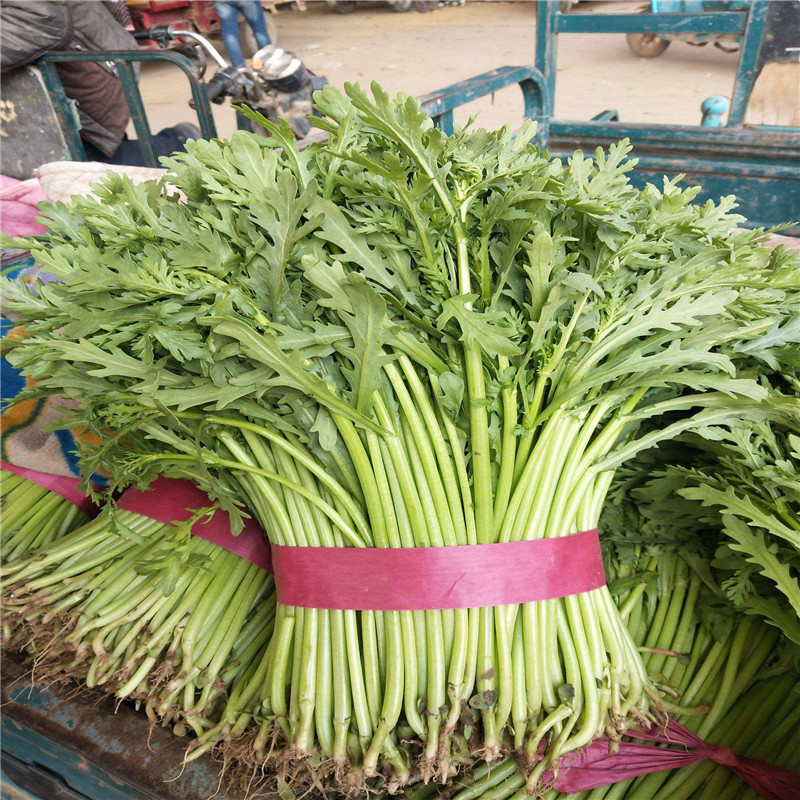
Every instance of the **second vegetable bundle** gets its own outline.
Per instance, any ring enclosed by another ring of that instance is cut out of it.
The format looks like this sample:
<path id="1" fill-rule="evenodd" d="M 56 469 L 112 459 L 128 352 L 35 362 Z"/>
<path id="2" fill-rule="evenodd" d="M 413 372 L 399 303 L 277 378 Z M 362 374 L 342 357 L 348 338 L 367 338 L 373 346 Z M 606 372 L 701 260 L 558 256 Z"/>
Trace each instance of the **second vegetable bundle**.
<path id="1" fill-rule="evenodd" d="M 530 144 L 534 129 L 460 132 L 448 138 L 434 128 L 413 99 L 348 87 L 346 96 L 329 87 L 317 95 L 329 141 L 300 152 L 282 128 L 267 140 L 240 132 L 229 142 L 196 142 L 171 162 L 167 180 L 137 186 L 111 177 L 93 198 L 46 209 L 50 233 L 43 242 L 24 244 L 62 283 L 6 289 L 27 334 L 5 345 L 10 360 L 38 382 L 30 392 L 71 395 L 80 402 L 70 421 L 98 434 L 101 443 L 85 455 L 84 468 L 109 472 L 119 486 L 146 486 L 159 475 L 189 477 L 235 516 L 246 505 L 275 545 L 374 548 L 440 548 L 557 538 L 596 527 L 615 468 L 642 450 L 695 428 L 783 412 L 767 402 L 769 387 L 749 365 L 767 364 L 799 307 L 797 273 L 784 253 L 759 248 L 760 234 L 735 230 L 729 202 L 692 206 L 695 190 L 632 188 L 623 144 L 592 160 L 552 161 Z M 382 773 L 394 789 L 417 777 L 444 779 L 479 756 L 490 761 L 514 750 L 532 790 L 557 758 L 603 736 L 614 745 L 628 728 L 665 718 L 640 655 L 605 587 L 575 595 L 507 606 L 388 611 L 277 606 L 262 694 L 255 757 L 266 757 L 275 745 L 300 765 L 315 751 L 356 787 Z"/>

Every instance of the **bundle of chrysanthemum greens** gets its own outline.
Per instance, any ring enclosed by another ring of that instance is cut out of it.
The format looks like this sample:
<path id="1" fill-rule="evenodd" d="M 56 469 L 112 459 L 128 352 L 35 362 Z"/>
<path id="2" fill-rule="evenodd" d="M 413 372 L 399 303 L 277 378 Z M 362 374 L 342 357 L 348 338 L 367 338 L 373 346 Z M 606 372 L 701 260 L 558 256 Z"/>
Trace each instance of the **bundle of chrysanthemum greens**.
<path id="1" fill-rule="evenodd" d="M 242 730 L 251 719 L 253 709 L 240 699 L 257 694 L 276 609 L 272 575 L 236 554 L 189 533 L 193 524 L 207 513 L 203 508 L 181 525 L 172 526 L 131 511 L 118 510 L 109 506 L 99 517 L 53 542 L 29 547 L 23 556 L 6 560 L 0 569 L 3 612 L 3 644 L 10 649 L 24 649 L 36 659 L 36 674 L 51 680 L 77 680 L 80 684 L 143 703 L 151 719 L 205 736 L 210 748 L 227 729 L 219 721 Z"/>
<path id="2" fill-rule="evenodd" d="M 45 546 L 86 522 L 87 518 L 79 504 L 24 476 L 5 469 L 0 469 L 0 516 L 2 523 L 0 534 L 0 556 L 5 562 L 31 550 Z"/>
<path id="3" fill-rule="evenodd" d="M 25 325 L 26 336 L 5 345 L 10 360 L 37 382 L 26 396 L 57 392 L 79 400 L 74 419 L 101 439 L 83 465 L 113 474 L 117 485 L 146 485 L 159 474 L 188 476 L 234 514 L 237 502 L 250 508 L 274 544 L 370 548 L 442 547 L 548 539 L 595 528 L 615 468 L 641 450 L 690 429 L 771 412 L 767 392 L 755 373 L 738 374 L 730 355 L 748 346 L 756 358 L 795 339 L 800 296 L 795 259 L 759 246 L 763 233 L 733 230 L 732 200 L 693 206 L 695 189 L 630 187 L 624 143 L 590 160 L 578 153 L 564 165 L 531 146 L 533 129 L 440 133 L 412 100 L 348 87 L 346 96 L 328 87 L 317 96 L 330 140 L 299 152 L 284 127 L 266 139 L 239 132 L 230 142 L 196 142 L 171 162 L 169 180 L 138 185 L 111 177 L 93 198 L 45 208 L 51 233 L 23 244 L 64 283 L 6 288 L 9 304 Z M 615 742 L 632 726 L 661 719 L 663 712 L 642 659 L 606 588 L 558 599 L 498 607 L 379 612 L 278 606 L 260 698 L 258 756 L 274 742 L 300 764 L 326 759 L 355 786 L 382 772 L 393 788 L 419 777 L 446 777 L 478 756 L 490 762 L 515 749 L 529 787 L 534 788 L 555 758 L 603 736 Z"/>

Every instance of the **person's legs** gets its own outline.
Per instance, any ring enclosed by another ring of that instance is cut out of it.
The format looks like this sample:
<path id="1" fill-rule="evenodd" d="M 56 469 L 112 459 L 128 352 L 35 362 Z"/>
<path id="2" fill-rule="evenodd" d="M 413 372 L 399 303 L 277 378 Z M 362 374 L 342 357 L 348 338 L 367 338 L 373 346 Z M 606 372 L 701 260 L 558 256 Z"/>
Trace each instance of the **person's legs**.
<path id="1" fill-rule="evenodd" d="M 271 40 L 269 35 L 264 11 L 259 0 L 238 0 L 238 6 L 248 24 L 252 30 L 256 39 L 259 49 L 267 46 L 271 44 Z"/>
<path id="2" fill-rule="evenodd" d="M 224 0 L 214 0 L 214 7 L 220 18 L 222 40 L 232 65 L 236 67 L 245 66 L 245 60 L 240 47 L 239 40 L 237 3 Z"/>
<path id="3" fill-rule="evenodd" d="M 114 165 L 147 166 L 140 144 L 138 140 L 125 138 L 111 157 L 107 156 L 91 144 L 84 141 L 84 148 L 88 160 L 97 161 Z M 153 135 L 153 145 L 157 156 L 168 156 L 183 149 L 185 142 L 190 138 L 195 139 L 200 138 L 200 131 L 195 125 L 188 123 L 181 123 L 177 125 L 163 129 L 157 134 Z"/>
<path id="4" fill-rule="evenodd" d="M 112 156 L 108 156 L 88 142 L 84 141 L 84 150 L 88 160 L 115 165 L 142 166 L 146 166 L 143 154 L 137 140 L 124 139 L 120 144 L 115 152 Z"/>
<path id="5" fill-rule="evenodd" d="M 162 129 L 158 134 L 154 135 L 154 146 L 158 156 L 168 156 L 177 151 L 182 151 L 188 139 L 198 139 L 203 138 L 200 129 L 192 123 L 182 122 L 179 124 Z"/>

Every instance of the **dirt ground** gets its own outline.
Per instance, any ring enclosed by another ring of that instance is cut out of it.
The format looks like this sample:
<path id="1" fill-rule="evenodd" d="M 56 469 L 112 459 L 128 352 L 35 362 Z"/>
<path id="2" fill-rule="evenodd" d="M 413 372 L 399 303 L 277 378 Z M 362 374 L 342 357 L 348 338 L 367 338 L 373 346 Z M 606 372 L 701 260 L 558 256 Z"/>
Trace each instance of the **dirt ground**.
<path id="1" fill-rule="evenodd" d="M 310 2 L 308 11 L 282 10 L 275 17 L 280 45 L 297 53 L 316 73 L 326 75 L 331 83 L 379 81 L 388 91 L 418 94 L 433 91 L 498 66 L 534 63 L 536 3 L 524 2 L 468 2 L 464 7 L 447 7 L 431 13 L 395 13 L 388 6 L 361 4 L 353 14 L 338 15 L 321 2 Z M 674 41 L 664 54 L 654 59 L 639 59 L 629 50 L 624 35 L 561 34 L 558 41 L 558 76 L 555 111 L 559 118 L 587 119 L 607 108 L 616 108 L 625 121 L 699 124 L 701 101 L 714 94 L 730 95 L 738 56 L 710 46 L 699 47 Z M 146 65 L 141 82 L 153 130 L 194 117 L 187 105 L 189 90 L 182 73 L 168 66 Z M 479 124 L 491 128 L 507 122 L 516 124 L 522 116 L 521 94 L 512 86 L 493 97 L 478 100 L 456 113 L 457 121 L 479 112 Z M 636 11 L 644 7 L 642 3 L 608 1 L 580 3 L 580 12 Z M 219 135 L 230 135 L 235 129 L 235 116 L 228 105 L 214 107 Z"/>

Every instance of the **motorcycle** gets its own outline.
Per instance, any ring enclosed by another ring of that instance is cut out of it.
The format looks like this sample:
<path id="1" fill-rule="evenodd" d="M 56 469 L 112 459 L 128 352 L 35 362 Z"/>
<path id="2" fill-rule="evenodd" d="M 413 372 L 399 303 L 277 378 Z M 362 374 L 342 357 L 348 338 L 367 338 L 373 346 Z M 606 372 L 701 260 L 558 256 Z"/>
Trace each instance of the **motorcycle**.
<path id="1" fill-rule="evenodd" d="M 311 130 L 310 118 L 314 115 L 313 92 L 329 83 L 325 77 L 316 75 L 293 53 L 273 44 L 258 50 L 245 67 L 234 67 L 226 62 L 215 47 L 202 34 L 187 30 L 177 30 L 171 26 L 156 26 L 134 32 L 134 38 L 153 40 L 160 48 L 168 48 L 178 43 L 188 48 L 196 65 L 196 77 L 202 81 L 210 59 L 218 68 L 206 85 L 205 92 L 209 102 L 222 105 L 228 98 L 235 105 L 246 106 L 277 124 L 281 119 L 286 121 L 297 139 L 305 138 Z M 249 130 L 267 136 L 267 130 L 248 119 Z"/>

